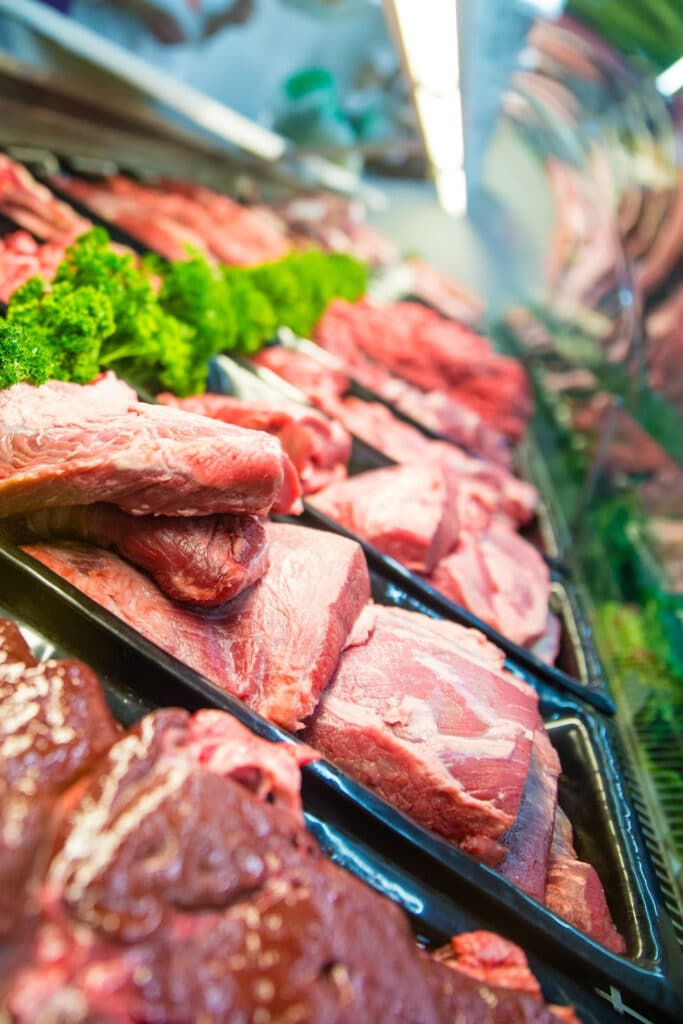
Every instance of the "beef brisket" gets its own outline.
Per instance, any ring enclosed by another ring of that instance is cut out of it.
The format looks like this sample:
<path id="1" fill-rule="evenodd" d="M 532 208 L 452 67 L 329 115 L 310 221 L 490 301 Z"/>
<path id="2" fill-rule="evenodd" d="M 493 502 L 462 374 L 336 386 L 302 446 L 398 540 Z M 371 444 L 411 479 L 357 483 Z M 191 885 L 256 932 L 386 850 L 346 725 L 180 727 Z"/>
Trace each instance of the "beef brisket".
<path id="1" fill-rule="evenodd" d="M 295 470 L 276 439 L 264 433 L 246 430 L 178 410 L 139 402 L 133 391 L 109 374 L 88 386 L 52 381 L 38 388 L 20 383 L 0 393 L 0 517 L 22 514 L 47 506 L 63 506 L 110 502 L 133 514 L 199 515 L 217 513 L 264 515 L 273 507 L 285 512 L 296 505 L 300 491 Z"/>
<path id="2" fill-rule="evenodd" d="M 249 429 L 265 431 L 277 437 L 298 473 L 303 493 L 312 493 L 346 476 L 346 468 L 351 452 L 351 438 L 343 426 L 315 409 L 291 402 L 254 402 L 217 394 L 207 394 L 181 399 L 165 393 L 158 396 L 159 402 Z"/>
<path id="3" fill-rule="evenodd" d="M 459 627 L 399 608 L 370 606 L 364 615 L 374 617 L 367 643 L 349 647 L 342 655 L 336 675 L 322 695 L 318 710 L 306 732 L 308 740 L 339 766 L 425 826 L 449 838 L 488 863 L 495 864 L 504 856 L 499 839 L 514 825 L 529 768 L 538 702 L 532 690 L 501 669 L 488 644 L 476 643 Z"/>
<path id="4" fill-rule="evenodd" d="M 265 532 L 262 522 L 254 517 L 219 515 L 188 518 L 161 516 L 133 516 L 112 505 L 99 504 L 61 508 L 46 508 L 18 520 L 12 519 L 0 525 L 16 541 L 66 539 L 86 541 L 100 547 L 112 548 L 128 561 L 149 573 L 164 593 L 173 600 L 199 607 L 214 607 L 233 598 L 263 575 L 268 567 L 268 553 Z"/>
<path id="5" fill-rule="evenodd" d="M 410 569 L 427 573 L 433 570 L 439 560 L 453 548 L 458 538 L 458 526 L 451 480 L 435 462 L 418 465 L 407 465 L 369 471 L 332 485 L 310 498 L 311 504 L 322 512 L 384 553 L 396 559 Z"/>
<path id="6" fill-rule="evenodd" d="M 78 545 L 43 545 L 30 547 L 26 550 L 152 641 L 270 719 L 293 730 L 314 710 L 319 694 L 331 676 L 356 618 L 369 598 L 369 576 L 361 548 L 354 542 L 322 532 L 284 524 L 267 524 L 270 568 L 260 581 L 222 608 L 208 613 L 182 607 L 167 599 L 150 579 L 106 550 Z"/>

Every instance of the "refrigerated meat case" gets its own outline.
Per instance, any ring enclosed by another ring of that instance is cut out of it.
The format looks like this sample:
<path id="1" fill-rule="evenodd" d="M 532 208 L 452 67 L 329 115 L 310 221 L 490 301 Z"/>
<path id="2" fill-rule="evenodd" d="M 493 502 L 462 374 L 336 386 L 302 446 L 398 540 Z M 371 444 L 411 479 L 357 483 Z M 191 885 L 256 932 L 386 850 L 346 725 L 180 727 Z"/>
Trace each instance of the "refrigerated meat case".
<path id="1" fill-rule="evenodd" d="M 572 807 L 576 826 L 608 876 L 628 946 L 626 957 L 614 957 L 543 909 L 500 878 L 421 829 L 326 764 L 305 770 L 304 797 L 309 824 L 328 853 L 405 907 L 424 942 L 442 941 L 449 931 L 477 925 L 499 928 L 525 946 L 549 996 L 572 1001 L 584 1021 L 617 1019 L 627 1009 L 645 1020 L 676 1019 L 680 1006 L 681 957 L 639 830 L 644 827 L 669 913 L 676 926 L 677 903 L 659 832 L 652 826 L 653 804 L 638 782 L 637 749 L 631 745 L 611 662 L 599 658 L 591 637 L 599 622 L 601 592 L 587 575 L 589 549 L 573 529 L 572 506 L 563 491 L 570 479 L 556 452 L 562 454 L 558 430 L 563 421 L 559 402 L 542 377 L 548 359 L 557 373 L 556 341 L 562 337 L 545 311 L 557 307 L 552 303 L 513 313 L 492 328 L 501 345 L 523 351 L 538 390 L 539 411 L 529 443 L 519 453 L 520 466 L 542 491 L 541 534 L 547 555 L 558 562 L 557 590 L 565 607 L 566 651 L 563 666 L 584 690 L 583 698 L 563 688 L 560 680 L 509 653 L 509 665 L 539 691 L 543 716 L 565 763 L 564 798 Z M 121 170 L 144 179 L 172 171 L 244 200 L 275 200 L 301 194 L 307 186 L 284 169 L 223 152 L 146 118 L 92 104 L 67 86 L 62 88 L 5 65 L 0 74 L 0 146 L 39 177 L 64 169 L 95 176 Z M 163 699 L 191 707 L 207 705 L 227 708 L 264 736 L 278 731 L 165 655 L 41 567 L 2 544 L 3 608 L 60 650 L 89 659 L 109 683 L 108 695 L 122 722 L 130 722 Z M 611 325 L 605 350 L 631 352 L 638 319 L 628 302 L 630 265 L 624 257 L 615 280 L 583 312 L 590 324 Z M 367 549 L 375 599 L 441 615 L 452 612 L 411 578 Z M 596 509 L 602 468 L 591 462 L 588 472 L 571 478 L 578 496 L 574 507 Z M 619 697 L 618 731 L 608 716 L 612 691 Z M 573 261 L 560 260 L 561 268 L 580 265 L 580 247 L 572 246 Z M 112 237 L 138 248 L 136 241 L 109 225 Z M 357 444 L 354 455 L 367 467 L 370 455 Z M 130 673 L 147 682 L 130 686 Z M 640 813 L 640 825 L 632 809 L 632 800 Z"/>
<path id="2" fill-rule="evenodd" d="M 556 216 L 545 257 L 545 280 L 535 295 L 503 317 L 493 329 L 501 344 L 523 357 L 533 376 L 539 410 L 531 441 L 549 478 L 545 492 L 559 524 L 560 552 L 570 561 L 590 609 L 589 622 L 617 704 L 617 723 L 626 751 L 625 771 L 655 859 L 671 915 L 683 940 L 683 552 L 683 368 L 680 325 L 683 230 L 681 226 L 683 138 L 680 101 L 664 101 L 653 81 L 581 23 L 567 18 L 537 25 L 505 99 L 505 115 L 544 169 Z"/>

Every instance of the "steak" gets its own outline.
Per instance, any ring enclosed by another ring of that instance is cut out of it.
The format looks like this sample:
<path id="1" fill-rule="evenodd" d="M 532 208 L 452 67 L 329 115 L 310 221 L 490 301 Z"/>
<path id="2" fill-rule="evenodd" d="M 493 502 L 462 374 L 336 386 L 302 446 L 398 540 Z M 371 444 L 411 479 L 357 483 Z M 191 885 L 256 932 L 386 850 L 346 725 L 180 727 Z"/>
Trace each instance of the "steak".
<path id="1" fill-rule="evenodd" d="M 458 524 L 451 480 L 436 463 L 391 467 L 369 471 L 332 485 L 310 498 L 313 506 L 387 555 L 394 558 L 412 570 L 429 573 L 457 542 Z"/>
<path id="2" fill-rule="evenodd" d="M 471 1024 L 486 1018 L 500 1023 L 557 1021 L 552 1011 L 523 992 L 506 990 L 451 971 L 417 949 L 403 912 L 325 858 L 305 829 L 299 795 L 299 766 L 317 756 L 301 745 L 267 744 L 222 712 L 206 711 L 195 715 L 169 708 L 146 717 L 124 736 L 115 737 L 85 778 L 47 809 L 52 839 L 44 838 L 38 904 L 42 915 L 31 943 L 24 943 L 4 997 L 4 1009 L 15 1024 L 67 1020 L 74 1024 L 131 1024 L 135 1021 L 210 1021 L 216 1024 L 245 1024 L 275 1019 L 312 1024 L 381 1024 L 445 1024 L 455 1019 Z M 47 684 L 49 702 L 60 689 L 54 679 Z M 24 736 L 24 724 L 15 718 L 15 742 Z"/>
<path id="3" fill-rule="evenodd" d="M 515 822 L 530 763 L 533 737 L 538 715 L 536 697 L 531 689 L 500 668 L 500 652 L 456 626 L 399 608 L 370 606 L 365 613 L 369 634 L 366 643 L 349 647 L 342 655 L 335 677 L 321 696 L 319 707 L 305 734 L 309 742 L 358 781 L 364 783 L 421 824 L 437 832 L 494 866 L 505 853 L 499 841 Z"/>
<path id="4" fill-rule="evenodd" d="M 296 506 L 300 492 L 296 472 L 275 438 L 178 410 L 139 402 L 133 391 L 109 373 L 88 386 L 52 381 L 40 387 L 20 383 L 0 393 L 0 517 L 23 514 L 48 506 L 64 506 L 110 502 L 131 513 L 193 516 L 217 513 L 264 515 L 273 507 L 285 512 Z"/>
<path id="5" fill-rule="evenodd" d="M 1 526 L 16 541 L 66 539 L 86 541 L 100 547 L 112 548 L 128 561 L 149 573 L 163 592 L 173 600 L 199 607 L 215 607 L 234 597 L 261 577 L 268 568 L 268 550 L 263 522 L 253 517 L 220 515 L 186 518 L 163 516 L 133 516 L 112 505 L 97 505 L 42 509 L 19 520 L 9 520 Z"/>
<path id="6" fill-rule="evenodd" d="M 315 330 L 315 340 L 350 367 L 370 359 L 425 392 L 440 391 L 478 414 L 486 424 L 513 440 L 518 440 L 524 432 L 532 407 L 529 385 L 524 369 L 517 360 L 495 353 L 487 339 L 419 304 L 401 302 L 379 307 L 366 300 L 352 304 L 339 299 L 330 304 Z"/>
<path id="7" fill-rule="evenodd" d="M 346 468 L 351 452 L 351 438 L 343 426 L 314 409 L 291 402 L 254 402 L 217 394 L 208 394 L 182 399 L 166 393 L 157 396 L 159 402 L 249 429 L 266 431 L 278 438 L 284 451 L 296 469 L 304 494 L 312 493 L 346 476 Z"/>
<path id="8" fill-rule="evenodd" d="M 314 405 L 325 410 L 326 401 L 338 397 L 348 389 L 350 382 L 342 363 L 337 360 L 329 358 L 324 361 L 306 353 L 289 349 L 277 345 L 266 347 L 251 358 L 255 365 L 280 377 L 305 394 Z"/>
<path id="9" fill-rule="evenodd" d="M 578 859 L 573 843 L 572 826 L 563 810 L 558 806 L 556 813 L 550 860 L 546 883 L 545 905 L 565 920 L 616 954 L 626 953 L 625 941 L 614 925 L 601 882 L 594 867 Z"/>
<path id="10" fill-rule="evenodd" d="M 40 545 L 24 549 L 156 644 L 274 722 L 294 730 L 314 710 L 320 693 L 333 673 L 347 637 L 370 595 L 369 578 L 362 550 L 355 542 L 323 532 L 285 524 L 266 524 L 271 568 L 260 581 L 219 610 L 204 612 L 179 606 L 164 596 L 153 581 L 110 552 L 82 545 Z"/>
<path id="11" fill-rule="evenodd" d="M 458 487 L 459 516 L 462 525 L 469 529 L 479 528 L 483 513 L 485 526 L 493 515 L 504 515 L 517 525 L 523 525 L 531 519 L 537 508 L 538 494 L 534 486 L 515 477 L 500 465 L 470 456 L 451 445 L 430 440 L 415 427 L 397 418 L 386 405 L 375 402 L 366 402 L 351 395 L 339 400 L 329 399 L 325 410 L 344 424 L 349 431 L 400 464 L 420 462 L 431 459 L 440 462 L 445 471 L 451 473 Z"/>
<path id="12" fill-rule="evenodd" d="M 522 645 L 531 645 L 544 634 L 547 628 L 550 591 L 550 575 L 547 565 L 537 550 L 504 523 L 494 521 L 486 530 L 475 533 L 463 530 L 455 550 L 444 558 L 427 578 L 429 583 L 452 600 L 463 606 L 511 640 Z"/>

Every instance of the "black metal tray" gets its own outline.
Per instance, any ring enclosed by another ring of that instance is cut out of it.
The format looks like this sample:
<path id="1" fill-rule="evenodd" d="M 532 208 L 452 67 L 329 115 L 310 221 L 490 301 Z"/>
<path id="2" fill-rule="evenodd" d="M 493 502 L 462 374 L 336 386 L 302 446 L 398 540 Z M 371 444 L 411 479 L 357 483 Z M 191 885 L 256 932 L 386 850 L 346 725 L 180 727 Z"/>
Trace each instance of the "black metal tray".
<path id="1" fill-rule="evenodd" d="M 610 725 L 538 681 L 542 713 L 565 765 L 560 801 L 576 820 L 577 851 L 592 857 L 603 878 L 612 910 L 628 944 L 626 957 L 615 956 L 538 904 L 497 874 L 420 827 L 328 763 L 320 762 L 304 769 L 304 801 L 315 833 L 340 861 L 407 908 L 419 933 L 433 940 L 466 927 L 490 927 L 526 947 L 536 964 L 547 965 L 589 993 L 598 991 L 637 1010 L 646 1020 L 675 1019 L 683 1007 L 683 960 L 668 919 L 659 910 L 658 889 L 640 833 L 619 780 L 611 744 L 613 736 Z M 41 565 L 4 542 L 0 546 L 0 602 L 11 614 L 64 650 L 90 663 L 102 680 L 117 717 L 128 723 L 158 705 L 223 707 L 265 738 L 292 741 L 291 737 L 152 644 Z M 421 609 L 419 597 L 397 592 L 396 586 L 373 571 L 373 596 Z M 456 903 L 453 923 L 443 927 Z M 607 1020 L 604 1009 L 590 1019 Z"/>

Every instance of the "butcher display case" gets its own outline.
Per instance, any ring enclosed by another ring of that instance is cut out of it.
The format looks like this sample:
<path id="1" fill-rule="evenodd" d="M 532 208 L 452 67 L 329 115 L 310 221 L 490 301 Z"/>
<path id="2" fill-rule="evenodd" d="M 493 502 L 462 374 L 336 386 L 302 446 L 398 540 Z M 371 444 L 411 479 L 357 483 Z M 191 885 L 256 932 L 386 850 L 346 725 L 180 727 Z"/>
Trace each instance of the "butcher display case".
<path id="1" fill-rule="evenodd" d="M 495 327 L 502 344 L 523 355 L 535 381 L 539 414 L 531 444 L 537 448 L 550 502 L 560 523 L 561 549 L 577 572 L 577 583 L 586 594 L 592 630 L 617 704 L 617 719 L 628 753 L 629 773 L 671 910 L 680 933 L 683 922 L 683 789 L 683 590 L 680 577 L 683 506 L 683 406 L 681 402 L 680 298 L 681 110 L 678 100 L 666 102 L 650 77 L 636 71 L 618 51 L 579 23 L 568 19 L 534 28 L 527 53 L 506 97 L 506 113 L 544 167 L 556 214 L 545 259 L 546 280 L 530 300 L 510 313 Z"/>
<path id="2" fill-rule="evenodd" d="M 152 201 L 172 170 L 188 189 L 203 186 L 238 209 L 288 219 L 289 239 L 324 246 L 339 238 L 371 265 L 370 294 L 415 300 L 416 316 L 436 305 L 473 346 L 493 337 L 499 353 L 521 360 L 530 376 L 535 408 L 527 435 L 488 471 L 487 487 L 513 481 L 518 505 L 526 480 L 537 487 L 541 500 L 520 531 L 547 585 L 557 662 L 549 665 L 540 637 L 515 639 L 502 615 L 493 623 L 463 595 L 444 595 L 426 571 L 416 572 L 382 547 L 380 533 L 365 535 L 304 494 L 303 514 L 274 516 L 281 531 L 323 530 L 362 545 L 379 622 L 395 624 L 397 646 L 403 613 L 424 616 L 437 636 L 441 628 L 477 628 L 479 685 L 484 686 L 494 643 L 497 669 L 538 708 L 530 733 L 546 736 L 562 766 L 555 803 L 574 831 L 575 857 L 603 895 L 593 903 L 615 918 L 600 936 L 590 935 L 487 863 L 479 863 L 371 780 L 324 760 L 305 765 L 302 792 L 307 825 L 327 855 L 405 909 L 418 944 L 432 950 L 463 929 L 494 929 L 524 947 L 548 1000 L 572 1003 L 584 1024 L 630 1017 L 646 1021 L 681 1019 L 683 973 L 683 466 L 679 323 L 682 234 L 672 230 L 683 194 L 679 171 L 680 115 L 621 56 L 575 21 L 536 26 L 505 98 L 505 116 L 543 167 L 557 213 L 545 262 L 546 277 L 534 294 L 493 320 L 481 300 L 412 259 L 402 261 L 395 246 L 366 227 L 357 202 L 312 188 L 293 164 L 249 159 L 162 124 L 146 111 L 100 106 L 64 83 L 50 84 L 5 62 L 0 69 L 0 149 L 11 171 L 0 183 L 3 240 L 24 229 L 22 256 L 46 275 L 64 255 L 40 249 L 40 202 L 84 227 L 104 226 L 113 242 L 162 281 L 161 252 L 172 260 L 171 233 L 155 233 L 134 216 L 118 217 L 104 186 L 111 181 Z M 0 612 L 18 621 L 40 651 L 83 658 L 100 674 L 114 716 L 125 727 L 162 705 L 227 710 L 262 738 L 292 742 L 299 740 L 212 681 L 208 661 L 194 667 L 173 655 L 173 615 L 157 627 L 98 599 L 83 582 L 88 573 L 59 574 L 59 560 L 30 558 L 4 530 L 0 535 Z M 271 370 L 279 357 L 294 353 L 340 373 L 330 353 L 286 326 L 271 336 L 257 360 L 249 350 L 216 355 L 207 367 L 206 390 L 210 396 L 309 405 L 312 396 Z M 456 448 L 465 461 L 480 458 L 489 434 L 449 437 L 442 421 L 421 419 L 417 392 L 372 390 L 357 365 L 344 379 L 334 401 L 360 404 L 401 427 L 406 442 Z M 401 453 L 381 451 L 358 429 L 346 457 L 348 480 L 401 467 Z M 354 629 L 343 652 L 345 666 L 366 661 L 362 630 Z M 533 807 L 540 779 L 528 768 L 529 820 L 553 839 Z M 411 705 L 388 723 L 399 731 L 425 727 Z M 307 599 L 283 584 L 282 605 Z M 17 201 L 16 180 L 38 203 Z M 325 731 L 319 724 L 304 736 L 314 743 Z M 320 564 L 335 545 L 319 542 Z M 6 304 L 16 289 L 2 280 Z M 371 713 L 359 696 L 355 715 Z M 417 680 L 422 667 L 416 659 L 409 674 Z M 153 398 L 138 381 L 138 399 Z"/>

